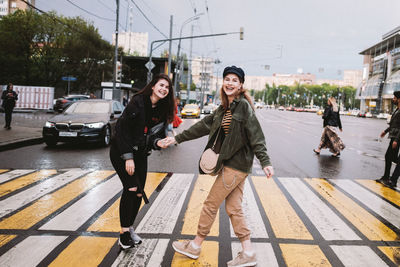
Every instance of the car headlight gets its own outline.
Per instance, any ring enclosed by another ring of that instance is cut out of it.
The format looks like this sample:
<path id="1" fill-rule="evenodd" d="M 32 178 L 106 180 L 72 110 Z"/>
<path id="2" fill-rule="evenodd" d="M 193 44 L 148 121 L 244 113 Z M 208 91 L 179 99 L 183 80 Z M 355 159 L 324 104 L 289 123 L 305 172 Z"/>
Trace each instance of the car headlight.
<path id="1" fill-rule="evenodd" d="M 55 125 L 55 123 L 47 121 L 46 122 L 44 127 L 49 128 L 56 126 Z"/>
<path id="2" fill-rule="evenodd" d="M 91 123 L 85 124 L 86 127 L 91 128 L 101 128 L 105 125 L 104 124 L 103 122 L 98 122 L 96 123 Z"/>

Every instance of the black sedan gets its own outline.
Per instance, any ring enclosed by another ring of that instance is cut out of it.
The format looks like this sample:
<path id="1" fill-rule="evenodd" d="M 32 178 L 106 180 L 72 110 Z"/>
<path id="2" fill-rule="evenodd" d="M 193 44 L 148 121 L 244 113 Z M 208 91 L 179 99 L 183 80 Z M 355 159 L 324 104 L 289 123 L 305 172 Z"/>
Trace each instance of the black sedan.
<path id="1" fill-rule="evenodd" d="M 89 99 L 89 96 L 85 95 L 70 95 L 57 99 L 53 107 L 53 110 L 58 112 L 62 112 L 63 111 L 69 106 L 73 103 L 80 100 L 84 100 Z"/>
<path id="2" fill-rule="evenodd" d="M 61 114 L 54 116 L 46 122 L 42 132 L 44 141 L 49 146 L 55 146 L 58 142 L 85 141 L 101 142 L 104 146 L 108 146 L 114 133 L 115 125 L 117 120 L 121 115 L 124 108 L 121 103 L 113 100 L 81 100 L 72 104 Z"/>

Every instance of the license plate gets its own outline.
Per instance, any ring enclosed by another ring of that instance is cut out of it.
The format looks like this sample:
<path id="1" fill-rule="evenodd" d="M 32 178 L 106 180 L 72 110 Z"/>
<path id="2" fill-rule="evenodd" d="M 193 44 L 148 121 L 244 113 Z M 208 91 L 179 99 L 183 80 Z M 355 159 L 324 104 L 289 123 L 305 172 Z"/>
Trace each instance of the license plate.
<path id="1" fill-rule="evenodd" d="M 77 132 L 59 132 L 59 136 L 66 137 L 77 137 Z"/>

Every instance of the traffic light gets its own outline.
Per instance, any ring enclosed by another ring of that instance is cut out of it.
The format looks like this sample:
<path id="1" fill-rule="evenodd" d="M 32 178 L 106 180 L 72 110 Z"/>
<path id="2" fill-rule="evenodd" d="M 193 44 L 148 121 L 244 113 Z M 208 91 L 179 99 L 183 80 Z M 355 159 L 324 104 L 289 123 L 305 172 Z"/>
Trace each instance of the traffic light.
<path id="1" fill-rule="evenodd" d="M 122 76 L 122 65 L 120 61 L 117 61 L 116 66 L 116 80 L 117 82 L 121 82 Z"/>
<path id="2" fill-rule="evenodd" d="M 240 40 L 243 40 L 244 34 L 244 28 L 242 27 L 240 27 Z"/>

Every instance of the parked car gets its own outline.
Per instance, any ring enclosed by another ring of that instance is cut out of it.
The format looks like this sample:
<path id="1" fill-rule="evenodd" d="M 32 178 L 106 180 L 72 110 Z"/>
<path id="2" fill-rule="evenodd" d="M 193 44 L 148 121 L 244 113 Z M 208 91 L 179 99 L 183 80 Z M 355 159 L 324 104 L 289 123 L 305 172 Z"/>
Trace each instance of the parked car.
<path id="1" fill-rule="evenodd" d="M 278 109 L 280 111 L 285 111 L 285 108 L 283 106 L 279 106 Z"/>
<path id="2" fill-rule="evenodd" d="M 371 113 L 369 112 L 368 111 L 365 115 L 366 118 L 372 118 L 373 117 Z"/>
<path id="3" fill-rule="evenodd" d="M 319 115 L 323 115 L 324 111 L 325 110 L 320 110 L 322 109 L 318 110 L 316 114 Z"/>
<path id="4" fill-rule="evenodd" d="M 357 117 L 361 117 L 366 118 L 366 113 L 360 112 L 357 114 Z"/>
<path id="5" fill-rule="evenodd" d="M 215 111 L 216 107 L 214 104 L 207 104 L 209 105 L 205 105 L 203 108 L 202 113 L 205 114 L 211 114 Z"/>
<path id="6" fill-rule="evenodd" d="M 76 101 L 83 100 L 91 98 L 87 95 L 69 95 L 64 97 L 56 99 L 54 106 L 53 104 L 53 110 L 58 112 L 62 112 L 63 111 L 69 106 Z"/>
<path id="7" fill-rule="evenodd" d="M 186 104 L 181 111 L 181 117 L 184 118 L 191 117 L 200 118 L 200 109 L 198 105 L 196 104 Z"/>
<path id="8" fill-rule="evenodd" d="M 378 119 L 387 119 L 390 114 L 384 113 L 379 113 L 377 116 Z"/>
<path id="9" fill-rule="evenodd" d="M 258 109 L 262 109 L 264 106 L 264 104 L 260 102 L 256 102 L 255 104 L 255 108 Z"/>
<path id="10" fill-rule="evenodd" d="M 52 117 L 44 125 L 42 133 L 44 141 L 47 146 L 54 147 L 59 142 L 84 141 L 93 142 L 101 142 L 104 146 L 108 146 L 114 134 L 115 126 L 117 120 L 121 115 L 124 108 L 121 103 L 113 100 L 106 100 L 101 99 L 97 100 L 83 100 L 72 103 L 63 113 Z"/>

